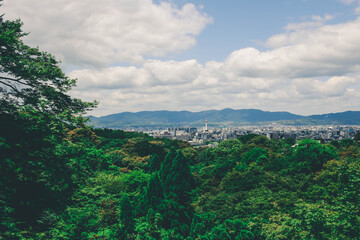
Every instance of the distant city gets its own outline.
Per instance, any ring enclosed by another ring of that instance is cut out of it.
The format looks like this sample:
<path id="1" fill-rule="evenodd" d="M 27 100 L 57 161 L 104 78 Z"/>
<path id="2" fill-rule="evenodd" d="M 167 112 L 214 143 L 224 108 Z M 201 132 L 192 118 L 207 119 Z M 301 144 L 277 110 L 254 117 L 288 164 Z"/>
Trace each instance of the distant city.
<path id="1" fill-rule="evenodd" d="M 219 142 L 230 139 L 236 139 L 241 136 L 249 134 L 255 134 L 265 136 L 269 139 L 283 139 L 292 138 L 298 141 L 305 138 L 318 139 L 323 141 L 326 143 L 336 140 L 340 140 L 348 138 L 353 139 L 358 132 L 360 132 L 360 126 L 358 125 L 351 126 L 347 125 L 341 126 L 332 125 L 304 126 L 295 126 L 272 124 L 264 126 L 249 126 L 220 128 L 208 128 L 208 120 L 205 120 L 204 127 L 199 128 L 193 127 L 177 127 L 162 129 L 144 130 L 143 132 L 155 138 L 163 138 L 187 141 L 193 145 L 203 145 L 216 146 Z M 135 131 L 142 131 L 138 129 Z"/>

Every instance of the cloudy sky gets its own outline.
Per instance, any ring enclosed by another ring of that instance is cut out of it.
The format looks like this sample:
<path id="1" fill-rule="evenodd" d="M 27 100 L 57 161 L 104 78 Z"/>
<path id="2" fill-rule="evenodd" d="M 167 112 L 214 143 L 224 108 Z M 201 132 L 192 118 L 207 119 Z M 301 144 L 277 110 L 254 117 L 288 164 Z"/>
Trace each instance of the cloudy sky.
<path id="1" fill-rule="evenodd" d="M 71 91 L 71 95 L 86 100 L 100 100 L 100 106 L 90 114 L 98 116 L 127 111 L 158 110 L 187 110 L 194 111 L 229 108 L 239 109 L 254 108 L 269 111 L 285 111 L 306 115 L 360 109 L 360 0 L 174 0 L 50 0 L 4 0 L 1 10 L 7 19 L 21 18 L 24 23 L 23 29 L 31 34 L 24 40 L 29 44 L 51 53 L 61 60 L 63 69 L 70 77 L 78 79 L 77 87 Z"/>

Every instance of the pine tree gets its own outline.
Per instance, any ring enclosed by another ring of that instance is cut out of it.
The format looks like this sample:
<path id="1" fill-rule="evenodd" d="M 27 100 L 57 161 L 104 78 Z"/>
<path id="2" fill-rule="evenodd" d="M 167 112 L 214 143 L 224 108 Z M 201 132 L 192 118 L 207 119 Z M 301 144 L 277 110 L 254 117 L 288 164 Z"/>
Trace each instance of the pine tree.
<path id="1" fill-rule="evenodd" d="M 189 203 L 190 203 L 190 192 L 194 186 L 194 181 L 193 176 L 187 163 L 186 159 L 180 149 L 177 153 L 175 150 L 171 149 L 161 166 L 159 173 L 159 175 L 164 191 L 165 199 L 160 202 L 158 209 L 164 220 L 162 225 L 166 228 L 176 228 L 181 235 L 185 236 L 189 233 L 192 214 L 193 216 L 193 210 Z"/>
<path id="2" fill-rule="evenodd" d="M 174 158 L 172 167 L 169 172 L 164 183 L 165 189 L 167 189 L 168 193 L 172 193 L 176 195 L 177 199 L 180 203 L 184 204 L 188 202 L 190 197 L 190 192 L 194 186 L 194 179 L 189 166 L 185 157 L 181 151 L 179 150 Z"/>
<path id="3" fill-rule="evenodd" d="M 151 179 L 150 179 L 144 195 L 144 203 L 145 207 L 152 207 L 153 209 L 157 209 L 157 205 L 161 202 L 162 199 L 164 199 L 164 194 L 163 190 L 162 185 L 159 179 L 158 174 L 154 174 Z"/>
<path id="4" fill-rule="evenodd" d="M 132 204 L 127 194 L 124 194 L 121 199 L 120 202 L 120 219 L 122 226 L 123 231 L 124 229 L 125 234 L 130 234 L 134 232 L 134 227 L 135 223 L 134 218 L 134 209 Z"/>
<path id="5" fill-rule="evenodd" d="M 152 155 L 151 156 L 149 160 L 147 168 L 148 172 L 152 173 L 155 172 L 159 171 L 161 166 L 161 161 L 158 155 L 156 153 Z"/>
<path id="6" fill-rule="evenodd" d="M 159 173 L 159 178 L 162 183 L 164 183 L 167 177 L 170 173 L 173 166 L 173 160 L 175 159 L 176 155 L 176 150 L 173 148 L 171 148 L 169 152 L 166 156 L 164 160 L 161 164 L 160 170 Z M 164 185 L 164 190 L 166 191 L 167 189 Z"/>

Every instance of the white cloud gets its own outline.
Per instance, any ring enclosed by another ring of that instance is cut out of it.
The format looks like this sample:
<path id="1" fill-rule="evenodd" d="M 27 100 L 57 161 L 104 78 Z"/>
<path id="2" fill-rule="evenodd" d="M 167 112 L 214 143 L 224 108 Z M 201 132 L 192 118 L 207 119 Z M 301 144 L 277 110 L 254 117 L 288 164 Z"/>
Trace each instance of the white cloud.
<path id="1" fill-rule="evenodd" d="M 309 79 L 311 78 L 305 79 L 298 79 L 294 81 L 297 90 L 300 94 L 309 95 L 315 98 L 337 97 L 345 95 L 347 91 L 351 91 L 350 86 L 356 83 L 356 79 L 352 77 L 343 76 L 341 77 L 333 77 L 324 82 L 319 80 Z"/>
<path id="2" fill-rule="evenodd" d="M 191 82 L 199 76 L 201 66 L 197 62 L 196 60 L 191 60 L 180 62 L 173 61 L 169 61 L 165 62 L 156 60 L 150 60 L 145 63 L 143 67 L 152 74 L 159 84 L 169 85 L 178 84 L 182 84 L 186 83 Z"/>
<path id="3" fill-rule="evenodd" d="M 254 63 L 259 63 L 263 58 L 273 59 L 265 65 L 267 70 L 266 74 L 277 72 L 289 77 L 318 76 L 322 76 L 343 75 L 349 72 L 352 72 L 359 68 L 360 62 L 360 45 L 356 43 L 360 42 L 360 18 L 353 21 L 341 24 L 331 25 L 326 25 L 315 29 L 301 30 L 293 32 L 276 35 L 268 39 L 267 44 L 275 49 L 266 52 L 258 53 L 253 58 Z M 261 74 L 264 64 L 256 64 L 254 70 Z"/>
<path id="4" fill-rule="evenodd" d="M 181 62 L 171 61 L 166 62 L 155 60 L 147 60 L 144 64 L 142 68 L 137 68 L 132 66 L 128 67 L 113 67 L 97 69 L 91 69 L 75 70 L 68 75 L 72 78 L 78 78 L 77 89 L 99 88 L 102 89 L 139 88 L 150 87 L 162 85 L 176 85 L 190 83 L 196 79 L 200 72 L 201 65 L 195 60 L 190 60 Z"/>
<path id="5" fill-rule="evenodd" d="M 312 16 L 312 21 L 296 23 L 290 23 L 284 28 L 289 31 L 290 31 L 306 29 L 312 28 L 316 28 L 322 26 L 328 21 L 333 19 L 335 17 L 326 13 L 324 17 L 323 17 L 316 15 Z"/>
<path id="6" fill-rule="evenodd" d="M 337 0 L 347 5 L 350 5 L 354 3 L 355 1 L 357 6 L 354 11 L 356 13 L 354 14 L 360 15 L 360 0 Z"/>
<path id="7" fill-rule="evenodd" d="M 92 69 L 77 70 L 70 73 L 68 77 L 74 78 L 78 78 L 77 88 L 86 90 L 90 88 L 107 89 L 132 88 L 140 87 L 141 86 L 145 86 L 149 84 L 152 78 L 151 74 L 148 71 L 130 66 L 132 67 L 115 67 L 99 69 L 96 70 Z"/>
<path id="8" fill-rule="evenodd" d="M 157 57 L 164 56 L 170 52 L 177 52 L 185 50 L 195 45 L 196 41 L 195 37 L 213 20 L 203 13 L 192 4 L 186 4 L 180 8 L 168 2 L 154 3 L 150 0 L 90 0 L 86 1 L 78 0 L 5 0 L 2 8 L 6 13 L 5 17 L 11 19 L 20 17 L 24 23 L 24 30 L 31 32 L 27 42 L 31 44 L 40 45 L 42 50 L 48 51 L 61 59 L 67 64 L 82 66 L 108 66 L 117 62 L 123 62 L 142 63 L 147 56 Z"/>
<path id="9" fill-rule="evenodd" d="M 337 0 L 347 5 L 349 5 L 356 1 L 357 0 Z"/>
<path id="10" fill-rule="evenodd" d="M 165 109 L 172 110 L 181 110 L 185 109 L 194 111 L 208 109 L 219 109 L 228 107 L 237 108 L 259 108 L 269 110 L 285 110 L 301 114 L 322 113 L 351 109 L 359 111 L 360 101 L 360 79 L 360 18 L 346 23 L 331 25 L 323 25 L 313 28 L 302 28 L 271 37 L 267 42 L 271 49 L 263 51 L 253 48 L 245 48 L 234 51 L 222 62 L 210 61 L 205 64 L 200 64 L 196 60 L 174 61 L 146 60 L 141 67 L 120 67 L 98 70 L 88 70 L 74 71 L 71 76 L 79 78 L 79 84 L 83 89 L 73 91 L 76 96 L 90 98 L 87 92 L 89 88 L 96 89 L 101 103 L 99 110 L 95 114 L 102 115 L 115 112 Z"/>
<path id="11" fill-rule="evenodd" d="M 360 0 L 358 0 L 357 5 L 359 6 L 356 7 L 354 12 L 356 13 L 354 14 L 360 15 Z"/>

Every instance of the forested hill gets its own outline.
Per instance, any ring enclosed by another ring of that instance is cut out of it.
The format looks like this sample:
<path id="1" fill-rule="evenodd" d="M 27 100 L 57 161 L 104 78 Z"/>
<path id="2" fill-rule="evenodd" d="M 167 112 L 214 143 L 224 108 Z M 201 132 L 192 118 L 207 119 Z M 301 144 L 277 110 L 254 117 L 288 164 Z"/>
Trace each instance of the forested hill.
<path id="1" fill-rule="evenodd" d="M 325 123 L 335 123 L 347 125 L 359 125 L 360 123 L 360 111 L 348 111 L 344 112 L 338 113 L 333 113 L 318 115 L 313 115 L 308 117 L 308 119 L 310 119 L 315 122 L 320 124 Z"/>
<path id="2" fill-rule="evenodd" d="M 185 142 L 163 139 L 154 139 L 145 134 L 124 132 L 120 130 L 98 129 L 80 127 L 67 131 L 64 140 L 50 145 L 43 144 L 42 149 L 37 149 L 38 140 L 24 139 L 28 148 L 17 152 L 9 151 L 17 147 L 8 141 L 3 141 L 8 144 L 5 159 L 15 164 L 16 168 L 9 168 L 2 181 L 7 184 L 1 199 L 0 239 L 76 239 L 122 239 L 155 240 L 159 239 L 190 240 L 206 239 L 211 240 L 324 239 L 360 239 L 360 190 L 360 134 L 353 140 L 347 139 L 326 145 L 310 139 L 301 140 L 294 148 L 294 139 L 270 140 L 262 136 L 250 135 L 222 142 L 215 148 L 194 148 Z"/>
<path id="3" fill-rule="evenodd" d="M 215 126 L 224 126 L 229 125 L 262 123 L 279 122 L 286 124 L 321 124 L 360 125 L 360 111 L 347 111 L 347 112 L 318 115 L 305 116 L 297 115 L 287 112 L 271 112 L 254 109 L 246 109 L 236 110 L 227 108 L 229 109 L 203 111 L 199 112 L 179 111 L 144 111 L 133 113 L 127 112 L 109 115 L 101 117 L 90 117 L 91 123 L 98 127 L 119 128 L 134 127 L 179 126 L 189 125 L 190 126 L 198 126 L 203 125 L 205 119 L 209 119 L 209 124 Z"/>

